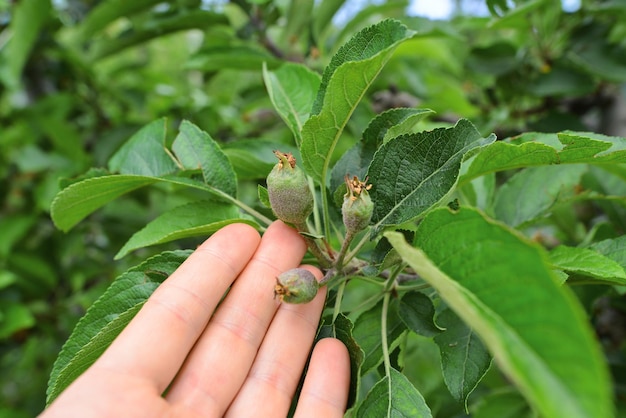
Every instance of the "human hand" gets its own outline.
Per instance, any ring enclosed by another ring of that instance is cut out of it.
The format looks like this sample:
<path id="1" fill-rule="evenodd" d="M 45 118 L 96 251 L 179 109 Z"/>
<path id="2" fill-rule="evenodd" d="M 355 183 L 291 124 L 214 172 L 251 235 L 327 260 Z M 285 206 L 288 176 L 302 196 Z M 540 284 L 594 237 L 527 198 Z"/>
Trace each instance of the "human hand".
<path id="1" fill-rule="evenodd" d="M 278 221 L 272 224 L 261 239 L 256 231 L 247 225 L 235 224 L 224 227 L 201 245 L 153 294 L 135 317 L 100 358 L 65 390 L 40 417 L 214 417 L 229 416 L 282 417 L 286 416 L 306 362 L 317 328 L 326 293 L 323 287 L 311 303 L 300 305 L 281 304 L 272 297 L 276 278 L 281 272 L 298 266 L 306 250 L 305 243 L 295 230 Z M 296 417 L 342 417 L 345 411 L 349 382 L 349 357 L 346 347 L 338 340 L 328 338 L 319 341 L 314 350 L 296 411 Z M 317 268 L 306 266 L 319 280 L 322 274 Z"/>

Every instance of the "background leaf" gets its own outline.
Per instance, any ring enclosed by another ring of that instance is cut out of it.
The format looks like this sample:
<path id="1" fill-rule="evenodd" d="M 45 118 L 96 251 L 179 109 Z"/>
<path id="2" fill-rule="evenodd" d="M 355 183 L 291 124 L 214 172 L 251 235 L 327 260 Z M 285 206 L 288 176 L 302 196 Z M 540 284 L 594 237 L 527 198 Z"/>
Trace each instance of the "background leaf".
<path id="1" fill-rule="evenodd" d="M 325 29 L 331 25 L 333 17 L 346 1 L 344 0 L 320 0 L 316 5 L 314 10 L 313 29 L 313 36 L 317 38 L 323 33 Z"/>
<path id="2" fill-rule="evenodd" d="M 432 301 L 426 294 L 416 291 L 411 291 L 402 296 L 399 305 L 399 317 L 404 322 L 408 329 L 422 336 L 431 337 L 438 335 L 444 330 L 434 322 L 435 309 Z"/>
<path id="3" fill-rule="evenodd" d="M 34 326 L 36 322 L 36 318 L 28 307 L 19 303 L 11 301 L 4 301 L 0 310 L 0 338 L 6 338 L 20 331 L 25 330 Z"/>
<path id="4" fill-rule="evenodd" d="M 561 245 L 550 251 L 550 260 L 554 267 L 569 273 L 592 278 L 591 282 L 606 283 L 606 282 L 618 285 L 626 285 L 626 273 L 623 267 L 615 261 L 591 249 L 571 247 Z"/>
<path id="5" fill-rule="evenodd" d="M 531 404 L 546 418 L 573 417 L 581 418 L 591 416 L 603 418 L 612 416 L 611 396 L 603 357 L 582 309 L 566 288 L 559 286 L 551 273 L 544 254 L 536 247 L 502 225 L 488 220 L 475 210 L 464 208 L 455 213 L 443 208 L 431 212 L 421 223 L 416 234 L 416 244 L 420 249 L 410 247 L 398 232 L 384 234 L 407 263 L 437 290 L 442 298 L 481 338 L 505 373 L 512 379 Z"/>
<path id="6" fill-rule="evenodd" d="M 356 412 L 356 417 L 361 418 L 377 417 L 400 418 L 428 418 L 432 417 L 430 409 L 427 406 L 423 397 L 406 377 L 399 372 L 392 368 L 390 376 L 387 376 L 377 383 L 370 391 Z"/>
<path id="7" fill-rule="evenodd" d="M 51 16 L 52 10 L 50 0 L 24 0 L 17 3 L 12 12 L 12 19 L 10 19 L 9 29 L 11 33 L 10 39 L 6 46 L 1 49 L 0 57 L 8 64 L 5 72 L 0 72 L 0 77 L 6 86 L 12 88 L 16 87 L 19 82 L 22 71 L 28 59 L 30 53 L 42 29 Z"/>
<path id="8" fill-rule="evenodd" d="M 381 333 L 382 309 L 383 303 L 382 300 L 375 306 L 363 313 L 356 319 L 353 332 L 354 337 L 364 352 L 364 358 L 360 373 L 364 374 L 372 369 L 382 363 L 383 355 Z M 400 319 L 398 315 L 398 303 L 396 301 L 389 304 L 388 314 L 386 319 L 387 323 L 387 339 L 390 351 L 397 346 L 400 337 L 406 329 L 405 325 Z"/>
<path id="9" fill-rule="evenodd" d="M 511 389 L 502 389 L 494 392 L 482 398 L 471 411 L 472 418 L 538 418 L 538 415 L 530 409 L 524 398 L 517 392 Z"/>
<path id="10" fill-rule="evenodd" d="M 99 60 L 119 52 L 127 48 L 135 46 L 165 35 L 180 31 L 192 29 L 204 29 L 213 25 L 227 23 L 226 17 L 220 14 L 211 11 L 203 10 L 186 10 L 174 15 L 153 16 L 127 32 L 123 32 L 117 37 L 113 39 L 103 38 L 97 39 L 93 44 L 90 50 L 92 61 Z"/>
<path id="11" fill-rule="evenodd" d="M 476 333 L 469 327 L 450 309 L 446 309 L 438 315 L 437 320 L 440 325 L 445 328 L 445 331 L 435 336 L 434 340 L 440 351 L 444 381 L 450 392 L 455 399 L 464 402 L 467 408 L 468 397 L 482 379 L 489 369 L 491 362 L 491 356 Z"/>
<path id="12" fill-rule="evenodd" d="M 70 383 L 90 366 L 106 349 L 139 310 L 143 304 L 161 282 L 174 272 L 190 253 L 190 251 L 175 251 L 162 253 L 129 270 L 117 278 L 100 298 L 91 306 L 86 314 L 75 327 L 70 337 L 64 345 L 53 367 L 48 384 L 47 399 L 45 403 L 50 404 Z"/>
<path id="13" fill-rule="evenodd" d="M 515 174 L 496 192 L 493 209 L 496 218 L 511 226 L 517 227 L 525 223 L 547 215 L 551 209 L 558 201 L 573 197 L 576 192 L 576 187 L 587 170 L 585 165 L 575 164 L 577 165 L 559 165 L 535 167 L 529 167 Z"/>
<path id="14" fill-rule="evenodd" d="M 207 72 L 216 71 L 222 69 L 251 70 L 260 70 L 264 64 L 270 68 L 274 68 L 280 65 L 280 61 L 268 52 L 260 48 L 244 45 L 226 45 L 224 46 L 215 46 L 203 49 L 189 59 L 185 65 L 186 68 L 192 70 L 199 70 Z"/>
<path id="15" fill-rule="evenodd" d="M 597 242 L 590 245 L 590 248 L 617 262 L 620 265 L 626 270 L 626 235 L 613 239 L 608 239 Z"/>
<path id="16" fill-rule="evenodd" d="M 278 160 L 273 151 L 278 149 L 282 152 L 298 152 L 295 147 L 280 143 L 259 139 L 243 139 L 227 143 L 222 145 L 222 150 L 230 162 L 236 174 L 238 180 L 252 180 L 265 179 Z"/>
<path id="17" fill-rule="evenodd" d="M 159 0 L 139 0 L 131 2 L 120 0 L 105 0 L 97 4 L 80 24 L 81 35 L 84 39 L 88 39 L 117 19 L 123 17 L 129 17 L 136 13 L 154 6 L 160 2 Z"/>
<path id="18" fill-rule="evenodd" d="M 494 134 L 484 139 L 469 121 L 462 119 L 453 127 L 405 135 L 395 138 L 382 146 L 376 153 L 368 171 L 369 182 L 373 185 L 370 195 L 375 205 L 372 221 L 377 227 L 400 224 L 416 218 L 436 204 L 447 195 L 456 183 L 462 160 L 468 152 L 475 148 L 492 143 L 495 139 Z"/>

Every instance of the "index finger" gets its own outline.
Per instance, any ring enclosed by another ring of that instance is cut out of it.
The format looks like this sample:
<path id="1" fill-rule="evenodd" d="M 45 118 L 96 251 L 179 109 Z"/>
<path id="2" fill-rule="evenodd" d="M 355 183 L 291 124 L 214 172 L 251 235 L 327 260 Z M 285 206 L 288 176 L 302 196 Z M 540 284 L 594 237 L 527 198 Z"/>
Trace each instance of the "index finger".
<path id="1" fill-rule="evenodd" d="M 206 326 L 214 310 L 226 291 L 251 258 L 260 242 L 260 236 L 252 227 L 242 224 L 232 224 L 221 229 L 197 248 L 181 266 L 158 287 L 135 317 L 94 365 L 94 368 L 103 367 L 110 371 L 122 371 L 126 374 L 144 378 L 154 382 L 160 392 L 164 391 L 176 374 L 188 353 Z"/>

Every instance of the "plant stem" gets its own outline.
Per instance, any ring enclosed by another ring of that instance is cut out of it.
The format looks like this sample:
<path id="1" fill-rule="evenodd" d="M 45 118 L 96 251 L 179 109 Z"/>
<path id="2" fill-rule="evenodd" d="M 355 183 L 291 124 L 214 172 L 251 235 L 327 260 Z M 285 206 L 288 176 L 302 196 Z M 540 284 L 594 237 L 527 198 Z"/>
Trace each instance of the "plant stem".
<path id="1" fill-rule="evenodd" d="M 330 267 L 332 263 L 328 256 L 322 251 L 315 239 L 314 239 L 307 235 L 310 234 L 308 226 L 305 222 L 300 223 L 294 225 L 301 234 L 307 245 L 309 250 L 316 258 L 320 264 L 321 267 L 326 269 Z"/>
<path id="2" fill-rule="evenodd" d="M 309 175 L 307 178 L 308 182 L 313 198 L 313 217 L 316 234 L 321 230 L 321 224 L 320 220 L 319 207 L 317 199 L 317 196 L 315 192 L 315 185 L 314 180 Z"/>
<path id="3" fill-rule="evenodd" d="M 347 230 L 340 250 L 336 258 L 335 263 L 335 267 L 340 271 L 342 270 L 343 266 L 344 259 L 351 243 L 354 237 L 353 231 Z"/>
<path id="4" fill-rule="evenodd" d="M 385 293 L 385 292 L 381 290 L 367 299 L 361 302 L 355 307 L 351 310 L 351 314 L 353 312 L 357 312 L 361 310 L 363 310 L 367 307 L 371 308 L 370 304 L 371 305 L 375 304 Z"/>
<path id="5" fill-rule="evenodd" d="M 363 246 L 367 243 L 371 236 L 371 229 L 366 233 L 365 233 L 351 252 L 347 255 L 347 259 L 348 261 L 355 257 Z"/>
<path id="6" fill-rule="evenodd" d="M 399 265 L 393 272 L 389 278 L 385 288 L 385 294 L 383 297 L 383 303 L 381 315 L 381 341 L 383 353 L 383 358 L 385 373 L 388 379 L 388 392 L 390 396 L 388 408 L 388 415 L 390 415 L 392 386 L 391 377 L 391 369 L 389 349 L 387 335 L 387 322 L 389 303 L 391 295 L 390 291 L 394 284 L 397 275 L 402 271 L 404 267 L 403 265 Z"/>
<path id="7" fill-rule="evenodd" d="M 366 282 L 380 286 L 386 286 L 386 281 L 380 280 L 378 280 L 375 278 L 363 276 L 357 276 L 352 279 L 353 280 L 358 280 Z"/>
<path id="8" fill-rule="evenodd" d="M 320 286 L 324 286 L 334 278 L 337 272 L 337 270 L 333 268 L 331 268 L 325 273 L 324 277 L 320 280 L 319 285 Z"/>
<path id="9" fill-rule="evenodd" d="M 345 279 L 339 286 L 337 292 L 337 294 L 335 304 L 333 312 L 333 323 L 335 322 L 337 317 L 341 311 L 341 304 L 346 284 L 346 283 Z"/>
<path id="10" fill-rule="evenodd" d="M 327 194 L 322 184 L 320 188 L 322 197 L 323 220 L 324 226 L 324 235 L 326 238 L 330 237 L 330 216 L 328 208 L 329 206 Z"/>
<path id="11" fill-rule="evenodd" d="M 383 298 L 383 303 L 381 315 L 381 341 L 383 353 L 383 358 L 385 373 L 388 379 L 388 392 L 391 398 L 392 389 L 391 378 L 391 371 L 390 358 L 387 335 L 387 319 L 389 304 L 389 300 L 391 295 L 390 292 L 386 292 Z M 390 399 L 388 409 L 388 416 L 390 416 L 390 411 L 391 401 Z"/>
<path id="12" fill-rule="evenodd" d="M 266 227 L 270 225 L 273 221 L 262 214 L 241 201 L 219 190 L 215 189 L 213 190 L 220 195 L 220 196 L 234 204 L 256 218 L 260 221 L 265 224 Z"/>
<path id="13" fill-rule="evenodd" d="M 431 285 L 427 283 L 419 283 L 421 284 L 407 285 L 396 285 L 395 288 L 398 291 L 402 291 L 419 290 L 431 288 Z"/>

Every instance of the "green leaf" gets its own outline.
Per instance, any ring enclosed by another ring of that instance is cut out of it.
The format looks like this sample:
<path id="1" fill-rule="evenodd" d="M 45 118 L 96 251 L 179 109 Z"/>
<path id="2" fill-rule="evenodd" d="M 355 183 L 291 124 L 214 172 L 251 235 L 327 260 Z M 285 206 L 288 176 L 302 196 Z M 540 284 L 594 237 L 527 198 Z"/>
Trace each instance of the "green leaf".
<path id="1" fill-rule="evenodd" d="M 91 177 L 70 185 L 58 193 L 51 204 L 51 217 L 56 226 L 63 231 L 69 230 L 87 216 L 101 207 L 124 194 L 145 186 L 158 182 L 163 182 L 198 189 L 210 193 L 216 197 L 237 204 L 237 200 L 218 189 L 196 180 L 183 177 L 168 176 L 164 177 L 154 177 L 130 175 L 102 175 L 98 172 L 97 177 Z"/>
<path id="2" fill-rule="evenodd" d="M 175 251 L 162 253 L 129 270 L 118 277 L 107 290 L 88 310 L 84 317 L 78 322 L 71 335 L 64 345 L 54 364 L 48 384 L 46 404 L 50 404 L 70 383 L 90 366 L 106 349 L 121 331 L 130 321 L 153 292 L 189 255 L 191 251 Z"/>
<path id="3" fill-rule="evenodd" d="M 270 98 L 277 112 L 291 130 L 296 140 L 296 145 L 299 147 L 302 141 L 301 131 L 304 124 L 309 117 L 313 103 L 320 85 L 320 76 L 302 65 L 293 63 L 285 63 L 274 71 L 269 71 L 265 65 L 263 68 L 263 75 L 266 87 Z"/>
<path id="4" fill-rule="evenodd" d="M 66 232 L 87 216 L 107 203 L 126 193 L 151 184 L 159 180 L 158 178 L 132 175 L 110 175 L 87 179 L 78 183 L 73 184 L 59 192 L 51 204 L 51 217 L 57 228 Z"/>
<path id="5" fill-rule="evenodd" d="M 353 16 L 348 19 L 342 24 L 341 31 L 337 34 L 332 36 L 336 46 L 340 42 L 344 42 L 345 39 L 357 32 L 364 27 L 369 25 L 373 22 L 379 21 L 381 16 L 398 18 L 405 17 L 407 8 L 409 7 L 409 0 L 388 0 L 379 4 L 373 3 L 366 4 Z"/>
<path id="6" fill-rule="evenodd" d="M 257 184 L 257 192 L 260 203 L 264 205 L 266 208 L 271 209 L 271 204 L 269 198 L 269 194 L 267 188 L 259 184 L 258 186 Z"/>
<path id="7" fill-rule="evenodd" d="M 313 24 L 313 35 L 317 40 L 327 27 L 331 26 L 332 20 L 333 17 L 342 6 L 346 0 L 321 0 L 315 5 Z"/>
<path id="8" fill-rule="evenodd" d="M 89 40 L 95 34 L 103 29 L 115 20 L 122 17 L 127 17 L 147 9 L 161 2 L 160 0 L 138 0 L 130 2 L 123 0 L 107 0 L 98 3 L 90 12 L 82 22 L 79 27 L 82 39 Z"/>
<path id="9" fill-rule="evenodd" d="M 142 128 L 127 141 L 122 146 L 110 159 L 108 164 L 110 172 L 118 172 L 121 174 L 130 174 L 146 176 L 160 176 L 178 171 L 178 167 L 167 151 L 165 146 L 166 126 L 166 119 L 163 118 L 152 122 Z"/>
<path id="10" fill-rule="evenodd" d="M 381 364 L 383 359 L 383 354 L 381 334 L 382 318 L 382 299 L 377 305 L 360 315 L 355 322 L 353 334 L 355 339 L 363 350 L 365 356 L 361 369 L 361 373 L 364 374 Z M 406 329 L 398 314 L 398 303 L 395 301 L 389 305 L 387 320 L 387 338 L 390 351 L 397 346 L 400 337 Z"/>
<path id="11" fill-rule="evenodd" d="M 622 83 L 626 81 L 626 50 L 623 44 L 609 42 L 607 39 L 609 35 L 606 25 L 600 25 L 591 20 L 588 24 L 582 25 L 577 32 L 571 38 L 571 44 L 567 54 L 567 58 L 580 67 L 591 74 L 594 78 L 598 78 L 616 83 Z"/>
<path id="12" fill-rule="evenodd" d="M 438 345 L 441 355 L 442 368 L 445 383 L 453 397 L 459 401 L 463 401 L 467 408 L 467 400 L 470 394 L 482 379 L 490 367 L 491 361 L 491 356 L 475 332 L 470 328 L 450 309 L 446 309 L 437 318 L 438 322 L 446 331 L 434 337 L 434 342 Z"/>
<path id="13" fill-rule="evenodd" d="M 357 34 L 341 48 L 333 58 L 324 73 L 313 111 L 314 116 L 310 117 L 302 128 L 302 137 L 301 152 L 304 167 L 307 173 L 323 185 L 326 185 L 330 161 L 335 147 L 351 115 L 365 93 L 399 44 L 414 34 L 404 26 L 395 20 L 387 20 L 365 29 Z"/>
<path id="14" fill-rule="evenodd" d="M 525 400 L 518 392 L 509 387 L 494 391 L 484 396 L 473 405 L 471 409 L 471 414 L 472 418 L 538 418 L 536 413 L 531 410 Z"/>
<path id="15" fill-rule="evenodd" d="M 115 39 L 102 38 L 95 41 L 90 51 L 92 60 L 98 60 L 114 54 L 125 49 L 174 32 L 191 29 L 204 29 L 216 24 L 223 24 L 227 23 L 226 17 L 220 14 L 204 10 L 199 9 L 195 10 L 187 10 L 175 15 L 167 15 L 146 20 L 143 24 L 121 34 Z"/>
<path id="16" fill-rule="evenodd" d="M 473 48 L 470 55 L 467 59 L 467 66 L 472 72 L 480 74 L 487 74 L 495 76 L 501 76 L 518 69 L 520 65 L 519 61 L 522 59 L 517 52 L 517 48 L 513 43 L 502 41 L 498 41 L 485 47 L 477 47 Z"/>
<path id="17" fill-rule="evenodd" d="M 434 322 L 435 309 L 432 300 L 426 295 L 420 292 L 414 291 L 406 293 L 401 299 L 399 306 L 399 314 L 400 318 L 410 330 L 420 335 L 428 337 L 432 337 L 441 333 L 442 329 Z"/>
<path id="18" fill-rule="evenodd" d="M 134 234 L 124 245 L 115 256 L 115 260 L 121 258 L 133 250 L 185 238 L 210 235 L 224 226 L 233 223 L 245 223 L 258 228 L 256 223 L 241 217 L 238 208 L 234 205 L 208 201 L 198 201 L 174 208 L 158 217 L 149 223 L 142 229 Z"/>
<path id="19" fill-rule="evenodd" d="M 47 393 L 48 399 L 47 404 L 49 404 L 66 388 L 92 365 L 104 352 L 132 319 L 137 314 L 144 304 L 146 300 L 141 300 L 120 313 L 116 313 L 112 315 L 108 322 L 100 324 L 101 328 L 94 333 L 86 343 L 75 352 L 64 367 L 60 367 L 54 381 L 49 380 Z M 91 317 L 90 320 L 100 322 L 100 318 Z M 67 342 L 63 348 L 67 347 Z M 86 330 L 83 332 L 90 332 Z"/>
<path id="20" fill-rule="evenodd" d="M 254 180 L 265 179 L 273 167 L 278 161 L 273 151 L 278 149 L 284 152 L 296 152 L 296 149 L 278 143 L 257 139 L 243 139 L 235 141 L 229 142 L 222 145 L 222 149 L 224 153 L 228 158 L 236 174 L 238 180 Z"/>
<path id="21" fill-rule="evenodd" d="M 510 9 L 509 8 L 506 1 L 500 0 L 487 3 L 497 3 L 502 13 L 494 13 L 495 9 L 489 8 L 493 14 L 500 15 L 500 17 L 492 20 L 489 24 L 489 28 L 494 29 L 498 29 L 502 28 L 506 29 L 513 28 L 527 28 L 531 23 L 529 19 L 529 13 L 540 7 L 546 3 L 546 0 L 530 0 L 523 2 L 519 2 L 514 8 Z"/>
<path id="22" fill-rule="evenodd" d="M 226 156 L 219 146 L 210 136 L 195 125 L 188 121 L 183 121 L 179 129 L 179 133 L 171 147 L 184 168 L 192 170 L 201 169 L 205 183 L 234 197 L 236 196 L 237 188 L 237 180 L 234 170 Z"/>
<path id="23" fill-rule="evenodd" d="M 16 302 L 3 300 L 0 310 L 0 340 L 8 338 L 16 332 L 33 327 L 37 321 L 35 317 L 28 307 L 24 304 Z"/>
<path id="24" fill-rule="evenodd" d="M 375 25 L 367 27 L 357 33 L 338 50 L 324 70 L 319 91 L 312 110 L 312 114 L 319 114 L 322 110 L 326 94 L 333 91 L 329 86 L 331 78 L 341 65 L 350 62 L 366 61 L 384 52 L 394 49 L 398 44 L 414 35 L 414 32 L 409 29 L 397 20 L 387 19 Z"/>
<path id="25" fill-rule="evenodd" d="M 313 0 L 302 0 L 304 1 L 290 2 L 286 15 L 286 26 L 282 35 L 282 37 L 287 45 L 295 43 L 295 40 L 299 39 L 305 39 L 310 35 L 309 30 L 313 14 L 313 9 L 316 2 Z"/>
<path id="26" fill-rule="evenodd" d="M 530 133 L 518 137 L 513 141 L 498 141 L 482 149 L 480 153 L 471 160 L 468 169 L 459 181 L 462 184 L 483 174 L 525 167 L 558 164 L 588 163 L 595 164 L 626 163 L 626 138 L 612 137 L 598 134 L 567 131 L 557 135 Z"/>
<path id="27" fill-rule="evenodd" d="M 434 114 L 435 112 L 430 109 L 420 109 L 410 108 L 406 109 L 400 108 L 394 108 L 396 109 L 391 109 L 379 115 L 384 115 L 389 112 L 393 112 L 405 110 L 406 112 L 405 117 L 400 119 L 397 123 L 390 126 L 384 131 L 383 144 L 394 138 L 409 133 L 413 133 L 416 125 L 425 118 Z M 366 134 L 364 131 L 364 138 Z"/>
<path id="28" fill-rule="evenodd" d="M 32 251 L 32 249 L 14 249 L 10 256 L 5 262 L 9 271 L 18 275 L 19 279 L 17 283 L 21 289 L 21 293 L 30 297 L 45 298 L 46 295 L 58 288 L 62 271 L 58 268 L 58 264 L 53 264 L 54 260 L 44 257 L 38 252 Z"/>
<path id="29" fill-rule="evenodd" d="M 502 370 L 516 385 L 533 406 L 546 418 L 609 418 L 612 414 L 610 381 L 603 356 L 582 308 L 567 287 L 559 286 L 541 249 L 505 226 L 487 219 L 477 211 L 465 208 L 453 213 L 445 208 L 432 211 L 421 223 L 416 234 L 416 244 L 420 249 L 411 247 L 399 233 L 389 232 L 385 235 L 409 266 L 436 289 L 443 300 L 479 335 L 494 357 Z"/>
<path id="30" fill-rule="evenodd" d="M 576 192 L 576 187 L 587 170 L 586 165 L 553 165 L 555 166 L 530 167 L 515 174 L 503 185 L 496 192 L 493 209 L 496 218 L 511 226 L 516 227 L 546 215 L 553 206 L 559 201 L 573 197 Z"/>
<path id="31" fill-rule="evenodd" d="M 15 272 L 9 271 L 5 269 L 6 270 L 0 271 L 0 290 L 4 289 L 12 285 L 18 281 L 19 277 Z M 0 313 L 0 321 L 2 320 L 2 316 Z"/>
<path id="32" fill-rule="evenodd" d="M 573 132 L 567 131 L 558 134 L 558 139 L 565 147 L 559 154 L 560 162 L 601 164 L 626 163 L 626 138 L 587 132 Z"/>
<path id="33" fill-rule="evenodd" d="M 337 338 L 347 347 L 350 358 L 350 370 L 351 372 L 350 385 L 348 397 L 347 408 L 352 407 L 357 397 L 359 389 L 361 367 L 364 357 L 363 351 L 353 336 L 353 331 L 354 325 L 347 317 L 340 313 L 332 324 L 327 324 L 322 326 L 318 333 L 317 339 L 328 337 Z"/>
<path id="34" fill-rule="evenodd" d="M 539 97 L 566 96 L 583 96 L 592 93 L 595 87 L 592 77 L 583 72 L 558 62 L 546 73 L 539 74 L 536 80 L 528 87 L 528 91 Z"/>
<path id="35" fill-rule="evenodd" d="M 392 368 L 390 375 L 385 377 L 374 386 L 360 405 L 356 412 L 356 417 L 361 418 L 379 417 L 400 418 L 428 418 L 432 417 L 430 409 L 426 404 L 424 398 L 408 379 L 403 374 Z"/>
<path id="36" fill-rule="evenodd" d="M 24 237 L 36 222 L 36 218 L 31 214 L 11 214 L 5 212 L 0 220 L 0 229 L 2 232 L 2 238 L 0 241 L 0 260 L 6 259 L 10 254 L 13 246 L 22 240 Z"/>
<path id="37" fill-rule="evenodd" d="M 331 190 L 335 190 L 344 180 L 346 174 L 364 179 L 370 164 L 377 149 L 385 142 L 391 138 L 404 134 L 412 132 L 413 127 L 420 121 L 434 112 L 428 109 L 402 108 L 395 108 L 386 111 L 373 118 L 363 133 L 361 140 L 341 156 L 333 168 L 331 179 Z"/>
<path id="38" fill-rule="evenodd" d="M 626 285 L 626 272 L 622 266 L 613 260 L 592 249 L 571 247 L 561 245 L 550 251 L 550 260 L 554 267 L 563 271 L 592 278 L 597 280 L 586 281 L 586 283 L 592 283 Z"/>
<path id="39" fill-rule="evenodd" d="M 216 46 L 203 49 L 189 59 L 185 64 L 186 69 L 206 71 L 207 72 L 216 71 L 224 69 L 247 70 L 258 71 L 262 69 L 264 64 L 272 68 L 277 67 L 281 61 L 264 50 L 250 46 L 244 45 L 227 45 L 223 46 Z"/>
<path id="40" fill-rule="evenodd" d="M 8 33 L 8 42 L 5 47 L 0 48 L 0 56 L 3 66 L 6 65 L 6 69 L 2 69 L 0 76 L 7 87 L 11 88 L 16 87 L 20 80 L 23 69 L 43 27 L 50 18 L 52 9 L 50 0 L 23 0 L 16 3 L 8 15 L 9 28 L 5 35 Z"/>
<path id="41" fill-rule="evenodd" d="M 495 141 L 494 134 L 484 139 L 469 121 L 462 119 L 454 127 L 437 129 L 430 131 L 404 135 L 393 139 L 382 146 L 376 153 L 368 171 L 369 180 L 373 187 L 370 194 L 375 205 L 372 223 L 376 223 L 377 228 L 388 225 L 397 225 L 415 219 L 438 203 L 449 193 L 456 183 L 461 163 L 469 151 Z"/>
<path id="42" fill-rule="evenodd" d="M 613 239 L 608 239 L 594 243 L 589 247 L 612 260 L 616 262 L 626 270 L 626 235 Z"/>

